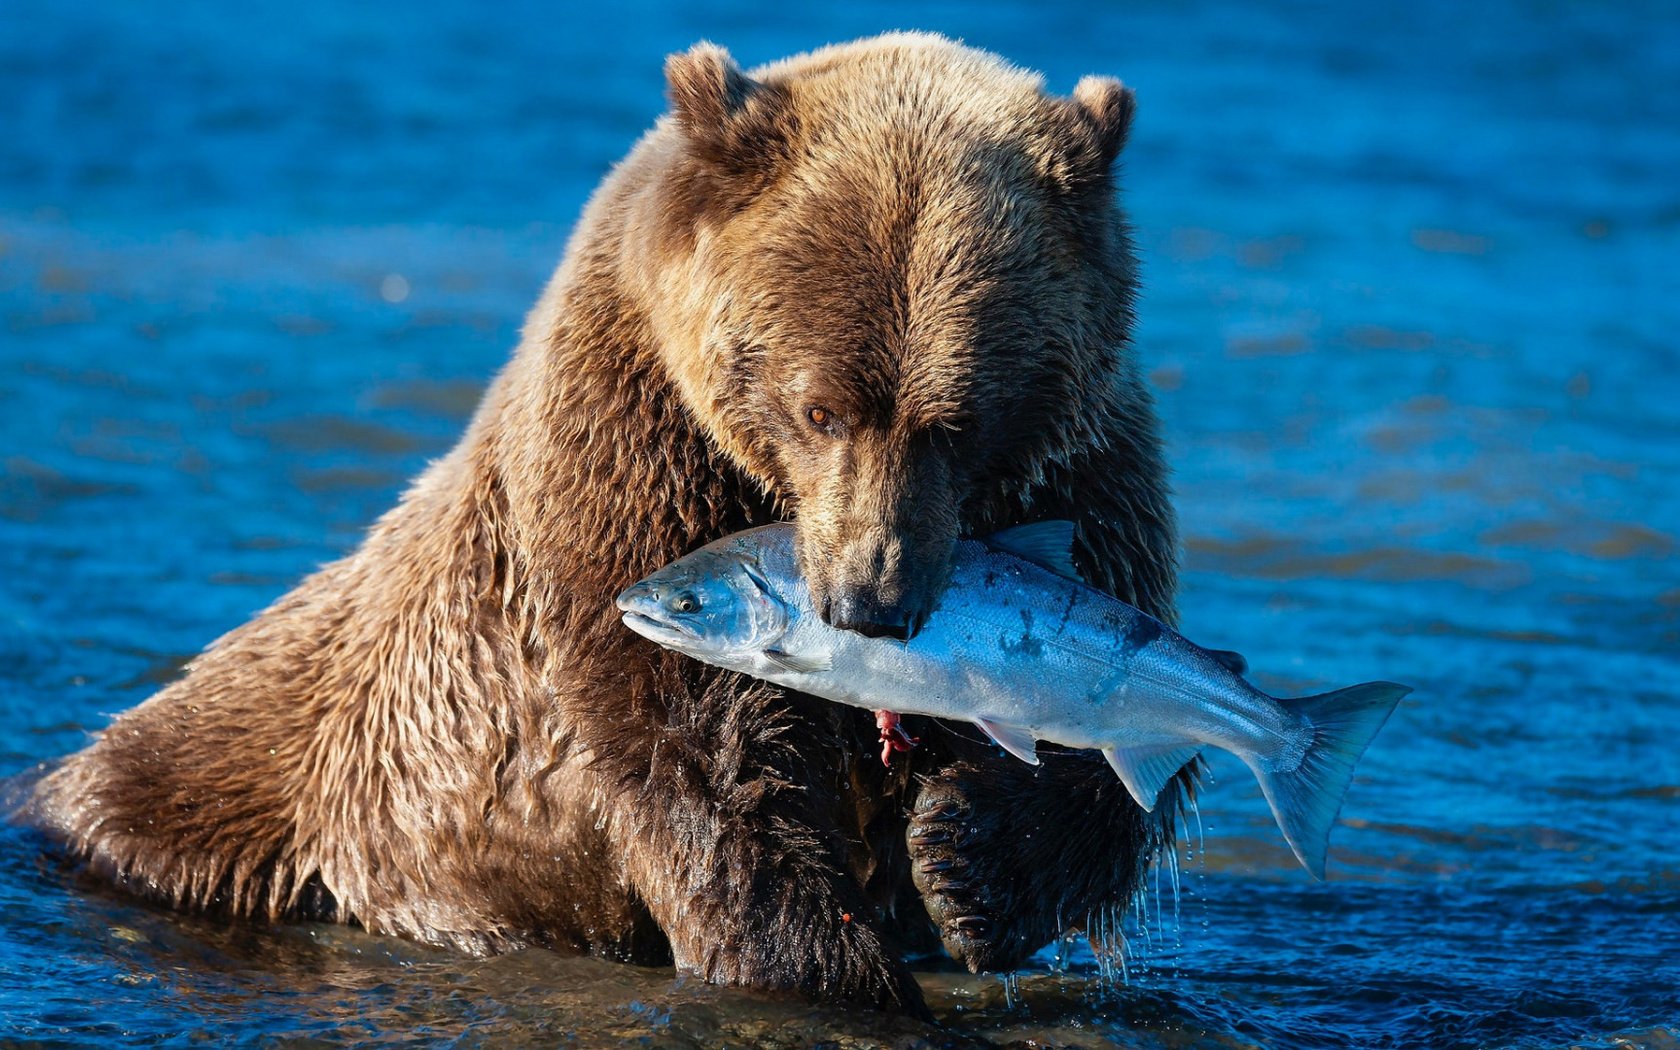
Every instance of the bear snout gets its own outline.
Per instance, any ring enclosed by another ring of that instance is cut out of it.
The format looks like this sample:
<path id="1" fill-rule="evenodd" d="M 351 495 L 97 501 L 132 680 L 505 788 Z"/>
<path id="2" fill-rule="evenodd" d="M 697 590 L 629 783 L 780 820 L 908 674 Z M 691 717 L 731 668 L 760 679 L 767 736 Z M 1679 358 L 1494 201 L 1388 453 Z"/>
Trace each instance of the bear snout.
<path id="1" fill-rule="evenodd" d="M 841 593 L 824 603 L 823 616 L 829 624 L 837 628 L 853 631 L 872 638 L 887 637 L 908 641 L 921 625 L 913 622 L 916 618 L 901 602 L 884 602 L 879 599 L 878 594 L 866 589 L 852 589 Z"/>
<path id="2" fill-rule="evenodd" d="M 812 577 L 821 581 L 815 592 L 817 610 L 828 625 L 873 637 L 887 637 L 908 641 L 922 629 L 931 613 L 935 599 L 946 578 L 955 540 L 925 536 L 912 539 L 875 529 L 843 549 L 841 555 L 819 568 Z"/>

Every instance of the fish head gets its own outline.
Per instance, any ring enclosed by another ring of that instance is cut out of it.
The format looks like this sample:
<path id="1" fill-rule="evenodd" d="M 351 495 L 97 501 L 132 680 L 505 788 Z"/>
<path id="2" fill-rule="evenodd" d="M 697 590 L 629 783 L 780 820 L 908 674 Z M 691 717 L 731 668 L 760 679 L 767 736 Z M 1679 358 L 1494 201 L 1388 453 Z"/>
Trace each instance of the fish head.
<path id="1" fill-rule="evenodd" d="M 788 631 L 796 615 L 773 574 L 761 563 L 751 544 L 730 539 L 695 551 L 627 588 L 615 599 L 624 623 L 635 632 L 663 646 L 723 666 L 745 669 L 759 653 L 776 645 Z"/>

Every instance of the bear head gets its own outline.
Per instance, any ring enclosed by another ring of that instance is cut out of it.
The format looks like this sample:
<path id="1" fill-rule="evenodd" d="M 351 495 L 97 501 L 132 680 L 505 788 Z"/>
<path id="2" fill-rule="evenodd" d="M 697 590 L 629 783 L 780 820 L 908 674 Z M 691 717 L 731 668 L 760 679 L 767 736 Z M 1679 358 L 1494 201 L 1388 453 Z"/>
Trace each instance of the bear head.
<path id="1" fill-rule="evenodd" d="M 814 605 L 831 624 L 876 636 L 914 635 L 944 585 L 955 540 L 987 516 L 1031 516 L 1031 493 L 1052 468 L 1112 431 L 1105 416 L 1126 410 L 1118 379 L 1130 326 L 1135 268 L 1111 173 L 1132 119 L 1132 93 L 1110 78 L 1086 77 L 1067 99 L 1046 95 L 1039 77 L 934 35 L 897 34 L 815 52 L 747 73 L 721 49 L 704 43 L 667 61 L 671 114 L 662 127 L 668 174 L 647 224 L 659 228 L 658 339 L 690 414 L 733 459 L 794 515 Z"/>

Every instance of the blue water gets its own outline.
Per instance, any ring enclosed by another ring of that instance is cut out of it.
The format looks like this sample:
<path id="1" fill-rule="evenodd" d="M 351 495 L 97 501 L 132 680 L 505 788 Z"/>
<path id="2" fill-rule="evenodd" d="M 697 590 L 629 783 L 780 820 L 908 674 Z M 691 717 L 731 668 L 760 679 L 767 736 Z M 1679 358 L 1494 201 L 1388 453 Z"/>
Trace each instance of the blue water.
<path id="1" fill-rule="evenodd" d="M 873 0 L 838 6 L 448 4 L 154 4 L 6 2 L 0 6 L 0 776 L 63 755 L 316 565 L 345 551 L 421 465 L 447 448 L 554 263 L 586 193 L 661 109 L 661 56 L 708 36 L 750 62 L 891 27 L 937 28 L 1045 71 L 1057 91 L 1093 70 L 1121 74 L 1140 94 L 1124 179 L 1146 266 L 1138 350 L 1161 395 L 1188 554 L 1182 618 L 1199 641 L 1245 650 L 1262 685 L 1288 692 L 1385 676 L 1417 686 L 1363 762 L 1333 841 L 1330 882 L 1315 885 L 1288 857 L 1248 774 L 1218 757 L 1176 900 L 1168 881 L 1131 916 L 1127 980 L 1104 982 L 1089 947 L 1047 954 L 1015 985 L 941 972 L 924 980 L 948 1040 L 1144 1046 L 1680 1046 L 1680 570 L 1680 14 L 1668 3 L 1418 2 L 1401 5 L 936 3 L 914 10 Z M 481 962 L 331 926 L 259 931 L 176 918 L 77 884 L 29 832 L 0 828 L 0 1038 L 131 1042 L 431 1040 L 477 1045 L 918 1044 L 915 1025 L 678 981 L 673 975 L 533 951 Z"/>

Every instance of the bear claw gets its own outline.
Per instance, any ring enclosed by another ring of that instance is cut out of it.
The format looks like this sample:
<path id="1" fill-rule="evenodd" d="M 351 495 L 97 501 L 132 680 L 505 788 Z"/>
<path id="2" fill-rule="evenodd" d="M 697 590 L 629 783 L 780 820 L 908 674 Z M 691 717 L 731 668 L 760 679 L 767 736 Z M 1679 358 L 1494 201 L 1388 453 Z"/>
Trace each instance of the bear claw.
<path id="1" fill-rule="evenodd" d="M 991 931 L 992 923 L 982 915 L 960 915 L 952 920 L 952 925 L 963 932 L 975 936 L 984 937 Z"/>
<path id="2" fill-rule="evenodd" d="M 939 828 L 917 830 L 913 827 L 908 837 L 908 843 L 913 847 L 926 847 L 953 843 L 955 835 L 951 829 Z"/>

